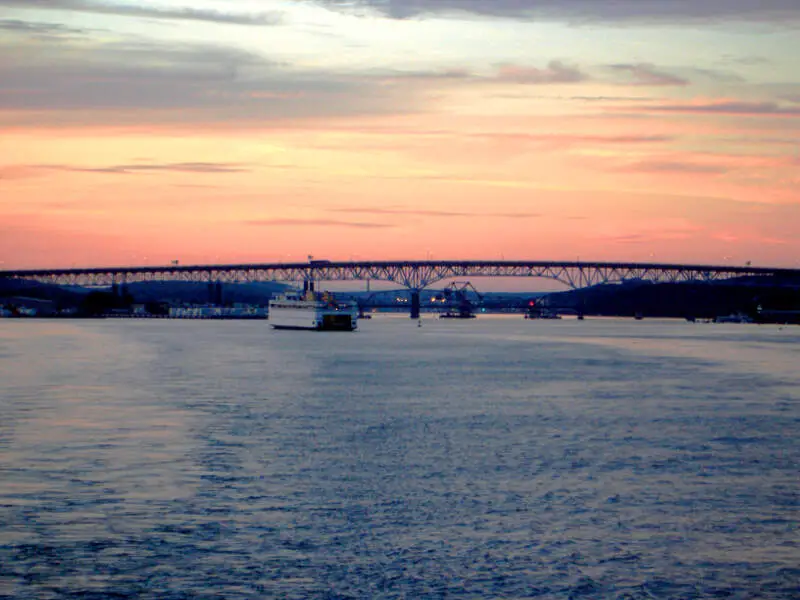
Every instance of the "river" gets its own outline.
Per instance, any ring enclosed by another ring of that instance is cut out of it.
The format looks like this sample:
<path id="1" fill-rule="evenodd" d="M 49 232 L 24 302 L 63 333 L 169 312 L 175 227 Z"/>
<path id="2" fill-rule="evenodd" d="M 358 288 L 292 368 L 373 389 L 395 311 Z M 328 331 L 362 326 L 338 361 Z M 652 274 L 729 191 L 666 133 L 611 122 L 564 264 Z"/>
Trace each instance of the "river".
<path id="1" fill-rule="evenodd" d="M 0 329 L 0 598 L 331 598 L 790 598 L 800 594 L 800 442 L 800 327 L 694 324 L 676 321 L 604 319 L 541 321 L 486 316 L 470 321 L 424 319 L 422 326 L 399 316 L 377 316 L 352 333 L 272 331 L 264 321 L 66 320 L 4 320 Z"/>

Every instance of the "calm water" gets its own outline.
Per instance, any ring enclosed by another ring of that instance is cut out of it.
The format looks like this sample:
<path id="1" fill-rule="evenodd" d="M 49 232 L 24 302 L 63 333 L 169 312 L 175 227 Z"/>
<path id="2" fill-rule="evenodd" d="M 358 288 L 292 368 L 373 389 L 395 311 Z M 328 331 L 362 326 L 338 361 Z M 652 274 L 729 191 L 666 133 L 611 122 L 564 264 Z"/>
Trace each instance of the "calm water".
<path id="1" fill-rule="evenodd" d="M 426 321 L 421 329 L 408 319 L 385 317 L 362 322 L 357 334 L 271 331 L 265 322 L 99 321 L 72 322 L 0 321 L 0 598 L 701 598 L 800 598 L 800 442 L 800 328 L 612 320 L 536 322 L 496 317 L 467 322 Z"/>

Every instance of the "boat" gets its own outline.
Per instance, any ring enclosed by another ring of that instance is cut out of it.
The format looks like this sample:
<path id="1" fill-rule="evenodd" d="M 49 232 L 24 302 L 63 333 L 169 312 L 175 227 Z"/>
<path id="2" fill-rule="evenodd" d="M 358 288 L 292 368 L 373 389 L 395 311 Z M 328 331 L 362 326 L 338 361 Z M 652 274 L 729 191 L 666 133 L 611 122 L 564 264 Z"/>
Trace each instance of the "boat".
<path id="1" fill-rule="evenodd" d="M 715 323 L 735 323 L 739 324 L 746 323 L 754 323 L 753 319 L 743 313 L 739 312 L 740 313 L 734 313 L 727 316 L 717 316 L 714 320 Z"/>
<path id="2" fill-rule="evenodd" d="M 439 314 L 439 319 L 473 319 L 477 316 L 471 312 L 467 311 L 447 311 Z"/>
<path id="3" fill-rule="evenodd" d="M 524 318 L 534 320 L 558 320 L 562 319 L 561 315 L 544 309 L 542 310 L 531 310 L 525 313 Z"/>
<path id="4" fill-rule="evenodd" d="M 354 304 L 338 301 L 330 293 L 314 291 L 313 286 L 306 285 L 302 292 L 298 291 L 289 292 L 279 296 L 269 302 L 268 320 L 271 326 L 276 329 L 314 330 L 319 331 L 353 331 L 357 328 L 358 314 L 358 307 Z"/>

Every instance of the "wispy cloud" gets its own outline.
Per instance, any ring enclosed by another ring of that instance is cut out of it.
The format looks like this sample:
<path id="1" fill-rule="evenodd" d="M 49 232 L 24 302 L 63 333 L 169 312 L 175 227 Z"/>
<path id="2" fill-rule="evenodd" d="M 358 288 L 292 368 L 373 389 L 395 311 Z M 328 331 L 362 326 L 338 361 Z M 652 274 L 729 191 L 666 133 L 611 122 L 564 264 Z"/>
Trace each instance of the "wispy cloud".
<path id="1" fill-rule="evenodd" d="M 626 74 L 629 78 L 623 82 L 628 85 L 641 86 L 685 86 L 690 83 L 687 79 L 671 74 L 659 69 L 652 64 L 642 63 L 634 64 L 618 64 L 610 65 L 610 68 L 615 71 Z"/>
<path id="2" fill-rule="evenodd" d="M 86 167 L 70 165 L 35 165 L 34 168 L 50 170 L 85 173 L 120 174 L 124 175 L 151 172 L 207 173 L 238 173 L 251 171 L 239 164 L 229 163 L 185 162 L 180 163 L 136 164 L 114 165 L 99 167 Z"/>
<path id="3" fill-rule="evenodd" d="M 391 17 L 401 19 L 429 14 L 441 15 L 470 13 L 510 18 L 548 20 L 575 23 L 592 23 L 599 22 L 618 23 L 641 22 L 681 23 L 703 21 L 717 22 L 722 20 L 780 22 L 800 22 L 800 7 L 796 0 L 706 0 L 699 2 L 692 0 L 616 0 L 612 1 L 592 0 L 312 0 L 319 4 L 343 10 L 370 8 Z"/>
<path id="4" fill-rule="evenodd" d="M 434 70 L 413 70 L 411 71 L 399 70 L 380 71 L 376 73 L 364 73 L 368 76 L 373 76 L 378 79 L 403 81 L 408 80 L 420 80 L 425 81 L 440 80 L 440 81 L 473 79 L 476 76 L 466 68 L 450 68 L 452 69 Z"/>
<path id="5" fill-rule="evenodd" d="M 764 172 L 774 172 L 792 168 L 792 157 L 781 154 L 776 155 L 762 154 L 748 154 L 740 152 L 725 153 L 721 152 L 673 152 L 646 156 L 621 162 L 613 159 L 606 163 L 611 170 L 626 172 L 700 174 L 721 174 L 737 172 L 737 182 L 742 183 L 744 177 L 761 177 Z"/>
<path id="6" fill-rule="evenodd" d="M 0 30 L 16 33 L 22 33 L 34 36 L 57 37 L 66 36 L 83 35 L 89 33 L 89 29 L 70 27 L 62 24 L 52 23 L 35 22 L 12 19 L 0 19 Z"/>
<path id="7" fill-rule="evenodd" d="M 665 229 L 657 231 L 649 231 L 645 233 L 616 234 L 604 235 L 598 236 L 601 240 L 615 244 L 626 245 L 651 244 L 658 241 L 675 241 L 686 240 L 696 235 L 701 228 L 695 228 L 687 230 L 680 229 L 676 230 Z"/>
<path id="8" fill-rule="evenodd" d="M 465 134 L 465 137 L 524 142 L 537 142 L 554 143 L 560 145 L 584 144 L 607 145 L 647 144 L 668 142 L 674 140 L 673 136 L 657 134 L 600 135 L 582 134 L 546 134 L 524 133 L 490 132 Z"/>
<path id="9" fill-rule="evenodd" d="M 643 96 L 615 96 L 599 95 L 597 96 L 571 96 L 567 99 L 585 102 L 612 102 L 651 101 L 654 99 Z"/>
<path id="10" fill-rule="evenodd" d="M 488 217 L 511 218 L 534 218 L 542 216 L 537 213 L 508 213 L 498 212 L 476 213 L 457 211 L 453 211 L 422 209 L 392 208 L 393 207 L 379 208 L 342 207 L 344 208 L 331 208 L 330 212 L 360 214 L 387 215 L 404 215 L 428 217 L 442 217 L 451 218 L 455 217 L 466 218 L 483 218 Z"/>
<path id="11" fill-rule="evenodd" d="M 727 54 L 721 58 L 721 62 L 737 65 L 744 65 L 749 66 L 770 64 L 772 61 L 766 57 L 753 55 L 742 56 Z"/>
<path id="12" fill-rule="evenodd" d="M 86 124 L 118 123 L 127 110 L 135 122 L 165 122 L 224 121 L 229 124 L 280 119 L 397 113 L 413 111 L 422 95 L 409 92 L 406 86 L 384 86 L 379 79 L 338 72 L 300 70 L 284 64 L 276 64 L 255 53 L 212 44 L 155 42 L 142 40 L 111 41 L 100 38 L 87 43 L 48 39 L 29 40 L 23 52 L 19 52 L 17 43 L 0 41 L 0 110 L 16 111 L 3 124 L 19 127 L 26 124 L 20 113 L 31 113 L 30 125 L 48 122 Z"/>
<path id="13" fill-rule="evenodd" d="M 215 105 L 212 93 L 224 83 L 233 83 L 239 69 L 264 63 L 259 58 L 242 51 L 210 45 L 176 45 L 143 41 L 129 42 L 97 41 L 87 45 L 42 40 L 25 46 L 25 53 L 15 52 L 13 44 L 0 44 L 0 108 L 23 110 L 103 109 L 132 107 L 142 109 Z"/>
<path id="14" fill-rule="evenodd" d="M 607 236 L 607 241 L 618 244 L 642 244 L 651 240 L 647 236 L 639 234 L 625 234 L 627 235 Z"/>
<path id="15" fill-rule="evenodd" d="M 360 76 L 388 82 L 396 81 L 401 82 L 451 82 L 494 83 L 499 82 L 536 85 L 576 83 L 588 80 L 588 76 L 576 66 L 567 64 L 558 60 L 552 60 L 544 67 L 527 66 L 512 64 L 502 64 L 497 66 L 495 73 L 485 74 L 479 74 L 467 68 L 459 68 L 420 70 L 383 70 L 375 72 L 364 72 Z"/>
<path id="16" fill-rule="evenodd" d="M 474 216 L 469 213 L 454 211 L 416 209 L 386 208 L 348 208 L 332 208 L 329 212 L 360 214 L 387 215 L 407 215 L 437 217 L 461 217 Z"/>
<path id="17" fill-rule="evenodd" d="M 0 0 L 0 6 L 41 10 L 45 9 L 54 10 L 104 14 L 133 17 L 175 20 L 202 21 L 215 23 L 254 26 L 274 25 L 278 24 L 283 20 L 281 14 L 276 12 L 252 13 L 225 12 L 187 7 L 183 8 L 159 8 L 126 3 L 102 1 L 76 0 Z"/>
<path id="18" fill-rule="evenodd" d="M 496 79 L 501 81 L 525 84 L 553 84 L 576 83 L 584 81 L 589 78 L 575 66 L 565 64 L 560 61 L 554 60 L 549 63 L 546 68 L 526 67 L 511 65 L 504 65 L 499 68 Z"/>
<path id="19" fill-rule="evenodd" d="M 629 163 L 617 170 L 629 172 L 662 173 L 684 173 L 707 174 L 721 174 L 729 172 L 730 168 L 726 166 L 715 164 L 706 164 L 687 161 L 673 160 L 652 160 L 648 159 Z"/>
<path id="20" fill-rule="evenodd" d="M 249 220 L 244 222 L 246 225 L 262 227 L 334 227 L 364 229 L 383 229 L 396 227 L 394 225 L 386 223 L 367 222 L 355 221 L 346 221 L 331 219 L 307 219 L 285 218 L 278 218 L 274 219 L 269 219 Z"/>
<path id="21" fill-rule="evenodd" d="M 731 115 L 740 116 L 779 116 L 796 117 L 800 116 L 800 107 L 786 107 L 774 102 L 755 102 L 728 100 L 722 101 L 676 103 L 672 104 L 651 104 L 640 106 L 641 110 L 666 113 L 707 114 Z"/>
<path id="22" fill-rule="evenodd" d="M 707 79 L 718 82 L 731 83 L 743 83 L 747 80 L 743 77 L 733 72 L 716 69 L 693 67 L 691 71 Z"/>

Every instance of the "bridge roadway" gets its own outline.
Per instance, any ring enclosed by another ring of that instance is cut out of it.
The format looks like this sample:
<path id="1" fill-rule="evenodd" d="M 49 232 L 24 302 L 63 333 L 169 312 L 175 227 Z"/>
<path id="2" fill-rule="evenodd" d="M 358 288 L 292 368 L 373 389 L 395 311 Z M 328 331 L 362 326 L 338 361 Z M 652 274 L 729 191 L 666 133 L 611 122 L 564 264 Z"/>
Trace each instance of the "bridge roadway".
<path id="1" fill-rule="evenodd" d="M 594 262 L 525 261 L 393 261 L 345 262 L 313 261 L 305 263 L 287 263 L 200 265 L 128 266 L 91 268 L 16 270 L 0 270 L 0 278 L 7 277 L 53 284 L 99 287 L 146 281 L 173 281 L 218 283 L 240 283 L 274 281 L 299 282 L 308 279 L 320 281 L 344 281 L 371 280 L 395 282 L 411 290 L 422 290 L 441 280 L 468 277 L 538 277 L 556 280 L 573 289 L 605 283 L 644 280 L 657 283 L 699 281 L 710 282 L 745 276 L 777 276 L 800 277 L 800 269 L 737 266 Z"/>
<path id="2" fill-rule="evenodd" d="M 103 287 L 149 281 L 174 281 L 215 283 L 239 283 L 272 281 L 295 282 L 311 279 L 319 281 L 360 281 L 371 280 L 393 282 L 408 288 L 411 293 L 411 312 L 418 315 L 420 291 L 442 280 L 469 277 L 536 277 L 552 279 L 574 289 L 600 284 L 639 280 L 661 283 L 690 282 L 711 282 L 746 276 L 800 277 L 800 269 L 740 266 L 597 262 L 526 261 L 388 261 L 344 262 L 319 260 L 305 263 L 274 263 L 256 264 L 133 266 L 93 268 L 14 270 L 0 271 L 0 277 L 30 280 L 49 284 Z"/>

